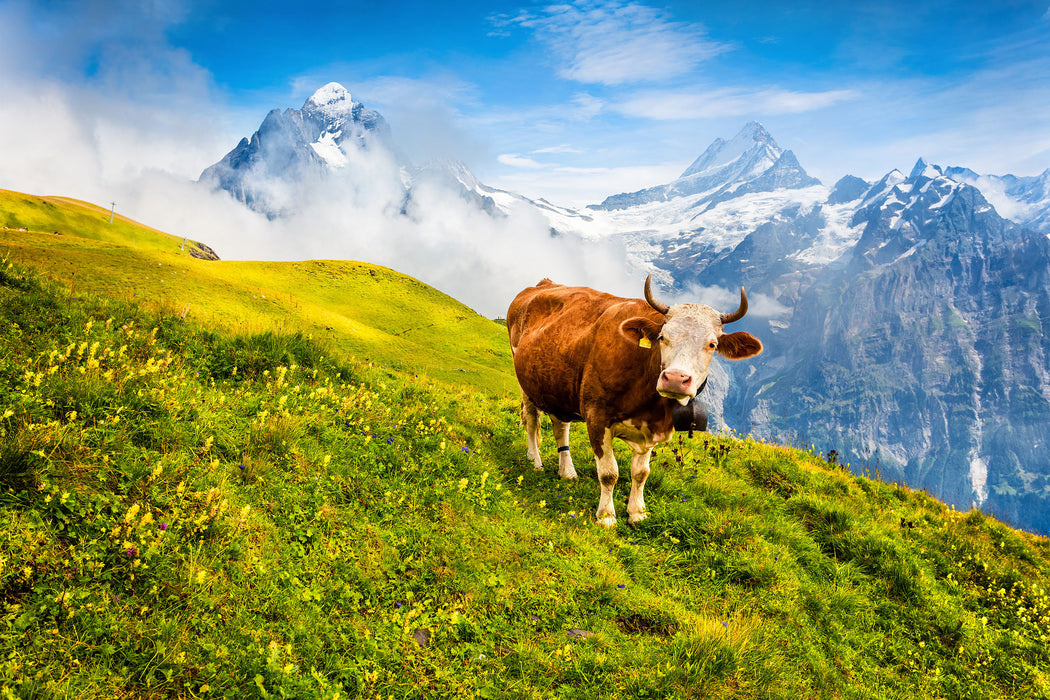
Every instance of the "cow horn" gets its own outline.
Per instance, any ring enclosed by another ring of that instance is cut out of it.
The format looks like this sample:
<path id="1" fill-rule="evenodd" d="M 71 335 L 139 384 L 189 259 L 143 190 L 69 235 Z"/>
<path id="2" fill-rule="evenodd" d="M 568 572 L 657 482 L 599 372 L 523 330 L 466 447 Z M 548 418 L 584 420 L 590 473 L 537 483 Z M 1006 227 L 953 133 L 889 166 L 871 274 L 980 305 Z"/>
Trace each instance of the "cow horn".
<path id="1" fill-rule="evenodd" d="M 731 313 L 726 313 L 721 315 L 721 321 L 723 325 L 737 321 L 744 317 L 748 308 L 748 303 L 744 287 L 741 287 L 740 294 L 740 304 L 738 309 Z"/>
<path id="2" fill-rule="evenodd" d="M 661 302 L 653 297 L 651 289 L 651 273 L 646 279 L 644 288 L 645 300 L 649 303 L 651 307 L 662 314 L 666 315 L 668 312 L 670 307 L 668 305 Z"/>

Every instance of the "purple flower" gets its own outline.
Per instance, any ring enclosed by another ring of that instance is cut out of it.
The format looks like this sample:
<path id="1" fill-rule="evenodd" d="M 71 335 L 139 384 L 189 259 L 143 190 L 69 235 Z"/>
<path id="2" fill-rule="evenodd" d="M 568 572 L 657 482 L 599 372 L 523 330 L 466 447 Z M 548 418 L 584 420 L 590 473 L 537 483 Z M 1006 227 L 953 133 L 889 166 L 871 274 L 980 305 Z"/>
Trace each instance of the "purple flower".
<path id="1" fill-rule="evenodd" d="M 398 609 L 402 607 L 402 603 L 401 602 L 397 602 L 396 604 L 395 602 L 395 608 L 399 608 Z"/>
<path id="2" fill-rule="evenodd" d="M 463 446 L 462 448 L 462 452 L 470 454 L 470 450 L 468 446 Z"/>
<path id="3" fill-rule="evenodd" d="M 163 522 L 159 524 L 159 528 L 161 531 L 165 531 L 168 529 L 169 525 L 166 523 L 163 523 Z"/>
<path id="4" fill-rule="evenodd" d="M 625 589 L 625 584 L 618 584 L 617 587 L 618 588 L 622 590 L 623 589 Z"/>
<path id="5" fill-rule="evenodd" d="M 395 438 L 391 437 L 387 439 L 387 444 L 392 444 L 394 441 L 394 439 Z"/>
<path id="6" fill-rule="evenodd" d="M 243 471 L 245 468 L 245 464 L 242 463 L 238 465 L 238 468 Z"/>
<path id="7" fill-rule="evenodd" d="M 133 547 L 129 547 L 131 548 L 126 549 L 126 554 L 129 558 L 134 557 L 137 555 L 137 548 Z"/>

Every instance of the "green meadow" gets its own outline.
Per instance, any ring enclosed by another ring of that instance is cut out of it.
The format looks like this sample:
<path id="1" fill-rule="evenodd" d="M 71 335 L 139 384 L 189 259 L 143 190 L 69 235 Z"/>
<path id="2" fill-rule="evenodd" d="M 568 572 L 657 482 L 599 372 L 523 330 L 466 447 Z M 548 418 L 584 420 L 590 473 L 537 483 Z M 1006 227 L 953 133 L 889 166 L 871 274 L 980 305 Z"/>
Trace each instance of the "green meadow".
<path id="1" fill-rule="evenodd" d="M 835 457 L 733 434 L 678 435 L 655 451 L 647 495 L 650 517 L 638 528 L 603 529 L 593 522 L 599 489 L 583 430 L 572 432 L 579 481 L 563 483 L 552 469 L 536 473 L 527 458 L 504 328 L 412 278 L 366 263 L 331 261 L 288 263 L 208 261 L 192 258 L 189 243 L 73 200 L 0 193 L 0 383 L 0 695 L 6 698 L 1037 698 L 1050 696 L 1050 546 L 1047 539 L 1016 531 L 975 510 L 960 513 L 921 492 L 853 473 Z M 616 505 L 623 516 L 630 476 L 623 470 Z M 557 464 L 549 436 L 542 448 L 547 463 Z"/>

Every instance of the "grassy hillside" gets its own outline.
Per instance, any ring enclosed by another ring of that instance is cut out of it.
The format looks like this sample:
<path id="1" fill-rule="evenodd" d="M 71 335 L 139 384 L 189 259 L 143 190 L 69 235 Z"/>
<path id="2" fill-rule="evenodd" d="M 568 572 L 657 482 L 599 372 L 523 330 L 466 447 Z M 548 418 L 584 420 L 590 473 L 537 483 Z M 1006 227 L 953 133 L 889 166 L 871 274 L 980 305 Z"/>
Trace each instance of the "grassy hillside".
<path id="1" fill-rule="evenodd" d="M 603 530 L 592 521 L 599 490 L 580 429 L 573 436 L 581 478 L 573 485 L 530 469 L 514 399 L 496 383 L 486 391 L 334 352 L 329 336 L 205 322 L 135 298 L 78 292 L 4 259 L 0 274 L 0 691 L 6 697 L 380 697 L 633 698 L 637 697 L 934 698 L 1047 697 L 1050 567 L 1049 541 L 1007 528 L 976 511 L 961 514 L 918 492 L 849 474 L 830 458 L 735 436 L 678 437 L 655 454 L 647 497 L 651 517 L 637 529 Z M 423 294 L 410 279 L 387 273 L 413 299 Z M 432 350 L 437 365 L 456 347 L 454 343 Z M 624 470 L 617 500 L 622 513 L 629 479 Z"/>
<path id="2" fill-rule="evenodd" d="M 278 262 L 240 262 L 200 260 L 189 255 L 194 242 L 167 235 L 118 216 L 109 225 L 109 212 L 89 204 L 61 198 L 30 196 L 0 189 L 0 252 L 12 261 L 33 267 L 64 283 L 72 295 L 97 294 L 137 303 L 162 314 L 197 320 L 208 327 L 242 333 L 276 330 L 314 337 L 335 351 L 397 369 L 506 393 L 514 389 L 506 330 L 451 298 L 411 278 L 378 266 L 344 261 Z"/>

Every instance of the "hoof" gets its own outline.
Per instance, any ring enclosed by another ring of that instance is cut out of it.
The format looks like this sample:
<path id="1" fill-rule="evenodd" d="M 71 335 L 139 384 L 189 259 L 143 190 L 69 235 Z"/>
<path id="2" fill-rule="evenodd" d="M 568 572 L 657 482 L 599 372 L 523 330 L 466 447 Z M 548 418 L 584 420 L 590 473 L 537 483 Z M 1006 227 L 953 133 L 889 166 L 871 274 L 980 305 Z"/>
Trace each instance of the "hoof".
<path id="1" fill-rule="evenodd" d="M 533 469 L 537 472 L 542 472 L 545 470 L 543 465 L 541 464 L 537 464 L 539 465 L 534 465 Z"/>
<path id="2" fill-rule="evenodd" d="M 575 480 L 579 477 L 577 473 L 574 469 L 570 471 L 563 473 L 560 472 L 559 475 L 562 479 L 571 480 Z"/>
<path id="3" fill-rule="evenodd" d="M 597 520 L 598 524 L 603 527 L 609 529 L 616 527 L 617 521 L 615 516 L 606 516 Z"/>
<path id="4" fill-rule="evenodd" d="M 648 514 L 644 512 L 636 515 L 630 515 L 628 519 L 629 525 L 633 526 L 637 526 L 646 519 L 648 518 Z"/>

